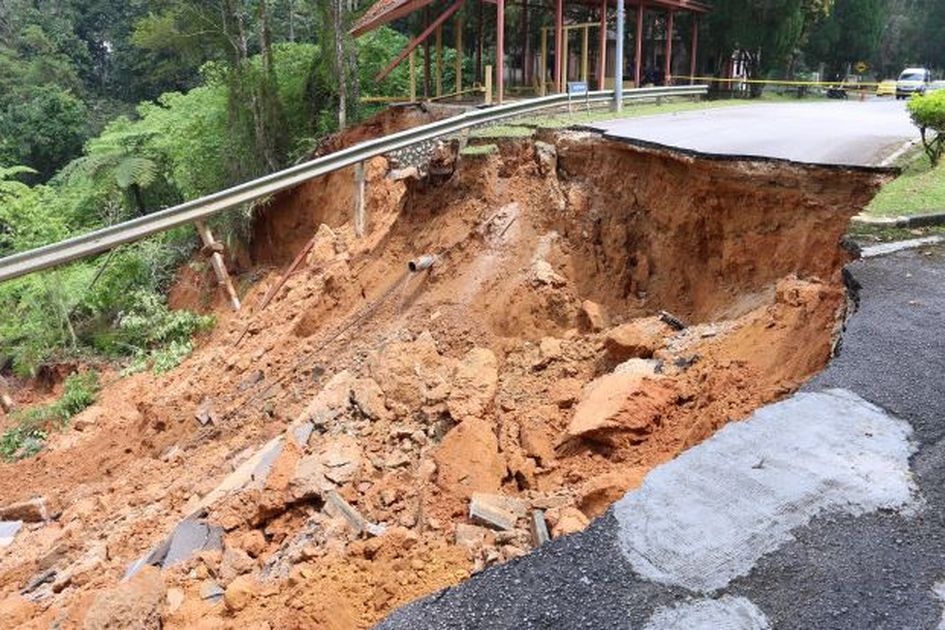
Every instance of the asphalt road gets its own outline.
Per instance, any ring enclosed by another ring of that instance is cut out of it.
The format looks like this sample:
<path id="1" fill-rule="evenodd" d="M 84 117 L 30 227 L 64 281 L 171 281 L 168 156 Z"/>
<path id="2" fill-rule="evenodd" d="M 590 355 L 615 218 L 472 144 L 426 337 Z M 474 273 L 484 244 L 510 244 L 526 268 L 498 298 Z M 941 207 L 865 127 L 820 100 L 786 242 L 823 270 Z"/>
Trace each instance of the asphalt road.
<path id="1" fill-rule="evenodd" d="M 583 533 L 555 540 L 519 560 L 484 571 L 463 584 L 404 607 L 379 625 L 384 629 L 508 628 L 515 629 L 645 628 L 710 629 L 932 629 L 945 627 L 945 492 L 945 291 L 945 246 L 937 245 L 854 262 L 846 271 L 860 303 L 847 326 L 839 356 L 798 394 L 758 411 L 751 419 L 730 425 L 710 439 L 650 473 L 641 488 L 628 494 Z"/>
<path id="2" fill-rule="evenodd" d="M 609 137 L 647 145 L 670 147 L 707 155 L 731 157 L 760 157 L 782 159 L 804 163 L 862 166 L 879 166 L 907 142 L 918 138 L 918 132 L 911 123 L 903 101 L 872 99 L 865 101 L 828 101 L 745 105 L 602 122 L 588 125 Z"/>

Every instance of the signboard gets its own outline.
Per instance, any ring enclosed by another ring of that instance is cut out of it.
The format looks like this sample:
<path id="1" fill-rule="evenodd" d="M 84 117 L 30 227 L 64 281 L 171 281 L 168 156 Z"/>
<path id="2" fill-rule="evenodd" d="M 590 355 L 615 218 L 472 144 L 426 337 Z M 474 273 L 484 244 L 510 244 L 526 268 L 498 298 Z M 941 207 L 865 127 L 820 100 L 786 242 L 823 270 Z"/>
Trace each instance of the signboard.
<path id="1" fill-rule="evenodd" d="M 588 93 L 588 86 L 586 82 L 568 82 L 567 87 L 569 94 L 574 95 L 583 95 Z"/>
<path id="2" fill-rule="evenodd" d="M 567 82 L 568 104 L 568 112 L 572 111 L 571 105 L 572 97 L 577 96 L 583 96 L 585 101 L 585 105 L 589 112 L 589 95 L 588 84 L 585 82 Z"/>
<path id="3" fill-rule="evenodd" d="M 869 68 L 868 64 L 863 61 L 859 61 L 855 66 L 857 73 L 862 74 L 866 72 Z"/>

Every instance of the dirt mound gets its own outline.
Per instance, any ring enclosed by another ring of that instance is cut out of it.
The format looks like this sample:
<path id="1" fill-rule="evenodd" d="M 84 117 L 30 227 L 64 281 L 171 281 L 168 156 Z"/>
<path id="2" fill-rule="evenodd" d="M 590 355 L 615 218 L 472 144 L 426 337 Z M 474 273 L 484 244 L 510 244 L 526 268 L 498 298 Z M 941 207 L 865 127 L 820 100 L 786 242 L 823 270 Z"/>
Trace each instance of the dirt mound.
<path id="1" fill-rule="evenodd" d="M 459 156 L 448 148 L 435 176 L 394 180 L 381 158 L 369 165 L 368 234 L 357 239 L 350 223 L 350 198 L 331 177 L 307 184 L 280 198 L 260 223 L 253 251 L 256 261 L 285 263 L 318 232 L 311 254 L 263 312 L 252 307 L 280 279 L 271 272 L 250 290 L 243 314 L 219 311 L 220 325 L 191 358 L 165 377 L 142 375 L 107 383 L 86 429 L 56 436 L 38 458 L 0 467 L 0 494 L 6 502 L 43 496 L 52 520 L 25 524 L 0 562 L 0 612 L 33 620 L 35 627 L 93 624 L 93 611 L 116 605 L 139 624 L 159 618 L 165 627 L 218 626 L 355 628 L 370 626 L 397 605 L 464 579 L 477 569 L 520 556 L 535 545 L 529 524 L 539 509 L 554 536 L 579 530 L 655 466 L 794 389 L 827 362 L 847 305 L 839 268 L 846 258 L 838 243 L 848 219 L 866 203 L 878 183 L 872 174 L 745 162 L 704 161 L 631 147 L 585 134 L 566 133 L 536 141 L 508 141 L 497 156 Z M 138 607 L 121 603 L 142 583 L 149 596 Z M 121 578 L 147 565 L 163 567 L 126 582 Z"/>

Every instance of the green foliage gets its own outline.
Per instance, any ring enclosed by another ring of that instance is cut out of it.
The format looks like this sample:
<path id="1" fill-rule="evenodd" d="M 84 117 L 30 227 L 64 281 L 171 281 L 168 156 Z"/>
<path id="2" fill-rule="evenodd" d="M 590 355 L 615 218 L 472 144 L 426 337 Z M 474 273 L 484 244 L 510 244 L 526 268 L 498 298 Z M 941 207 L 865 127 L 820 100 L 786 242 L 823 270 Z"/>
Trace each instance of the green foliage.
<path id="1" fill-rule="evenodd" d="M 34 168 L 46 179 L 80 150 L 85 137 L 87 110 L 85 105 L 69 92 L 48 85 L 38 87 L 15 98 L 5 98 L 5 106 L 0 112 L 0 157 L 10 163 L 27 164 Z"/>
<path id="2" fill-rule="evenodd" d="M 138 292 L 132 301 L 132 307 L 127 311 L 120 314 L 117 324 L 118 333 L 122 340 L 122 344 L 133 350 L 133 362 L 128 371 L 135 372 L 150 366 L 158 373 L 166 372 L 177 365 L 192 352 L 193 348 L 191 339 L 194 334 L 207 330 L 213 326 L 215 319 L 211 316 L 203 316 L 182 310 L 170 311 L 162 297 L 153 293 Z"/>
<path id="3" fill-rule="evenodd" d="M 919 128 L 925 151 L 933 167 L 937 166 L 945 150 L 945 91 L 933 91 L 926 95 L 915 95 L 908 101 L 908 109 L 913 123 Z"/>
<path id="4" fill-rule="evenodd" d="M 62 395 L 56 402 L 27 409 L 14 414 L 16 425 L 0 435 L 0 457 L 7 462 L 33 456 L 41 450 L 51 428 L 63 429 L 71 418 L 93 404 L 99 389 L 99 378 L 97 372 L 90 370 L 70 375 L 64 382 Z"/>

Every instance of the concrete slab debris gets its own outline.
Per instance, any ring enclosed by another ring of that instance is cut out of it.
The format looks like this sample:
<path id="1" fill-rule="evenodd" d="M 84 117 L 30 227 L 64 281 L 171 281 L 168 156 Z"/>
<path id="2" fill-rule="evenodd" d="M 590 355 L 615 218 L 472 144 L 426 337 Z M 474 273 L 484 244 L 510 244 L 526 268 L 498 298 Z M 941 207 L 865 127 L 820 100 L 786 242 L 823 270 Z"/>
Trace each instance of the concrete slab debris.
<path id="1" fill-rule="evenodd" d="M 348 523 L 356 533 L 366 533 L 372 536 L 380 536 L 387 530 L 384 526 L 372 523 L 368 521 L 352 506 L 346 501 L 334 490 L 329 490 L 326 494 L 327 501 L 326 508 L 330 511 L 334 511 L 343 516 Z"/>
<path id="2" fill-rule="evenodd" d="M 208 550 L 221 550 L 223 529 L 217 525 L 213 525 L 203 520 L 188 518 L 180 522 L 171 534 L 163 541 L 149 552 L 138 559 L 126 569 L 123 580 L 129 579 L 146 566 L 168 567 L 188 559 L 198 552 Z"/>
<path id="3" fill-rule="evenodd" d="M 530 523 L 530 528 L 533 544 L 536 548 L 549 541 L 550 537 L 543 511 L 539 510 L 533 510 L 531 514 Z"/>
<path id="4" fill-rule="evenodd" d="M 162 567 L 168 567 L 188 559 L 198 552 L 208 550 L 222 550 L 222 527 L 212 525 L 205 521 L 184 519 L 175 529 L 170 538 L 170 544 L 166 555 L 161 564 Z"/>
<path id="5" fill-rule="evenodd" d="M 225 591 L 216 581 L 207 579 L 200 585 L 199 594 L 202 600 L 209 600 L 215 603 L 222 599 Z"/>
<path id="6" fill-rule="evenodd" d="M 23 526 L 23 521 L 19 520 L 14 521 L 0 521 L 0 548 L 4 548 L 12 544 L 16 536 Z"/>
<path id="7" fill-rule="evenodd" d="M 489 497 L 496 495 L 486 495 L 479 493 L 475 493 L 470 501 L 469 508 L 469 518 L 474 521 L 498 530 L 509 530 L 514 529 L 517 519 L 516 515 L 512 512 L 490 501 Z"/>
<path id="8" fill-rule="evenodd" d="M 861 258 L 869 258 L 894 253 L 900 251 L 931 245 L 945 241 L 945 237 L 938 235 L 930 236 L 902 241 L 898 241 L 861 248 Z"/>
<path id="9" fill-rule="evenodd" d="M 915 448 L 910 439 L 911 427 L 847 390 L 836 390 L 799 394 L 789 400 L 760 409 L 746 422 L 728 425 L 710 440 L 649 473 L 641 488 L 625 496 L 613 509 L 619 525 L 619 546 L 635 570 L 644 578 L 707 593 L 721 588 L 736 577 L 748 573 L 758 560 L 791 539 L 791 531 L 808 523 L 815 515 L 832 512 L 859 515 L 879 510 L 901 510 L 915 507 L 913 482 L 908 461 Z"/>
<path id="10" fill-rule="evenodd" d="M 727 595 L 717 599 L 706 599 L 691 601 L 672 607 L 664 607 L 657 610 L 644 626 L 644 630 L 769 630 L 771 626 L 767 618 L 759 608 L 746 598 Z"/>

